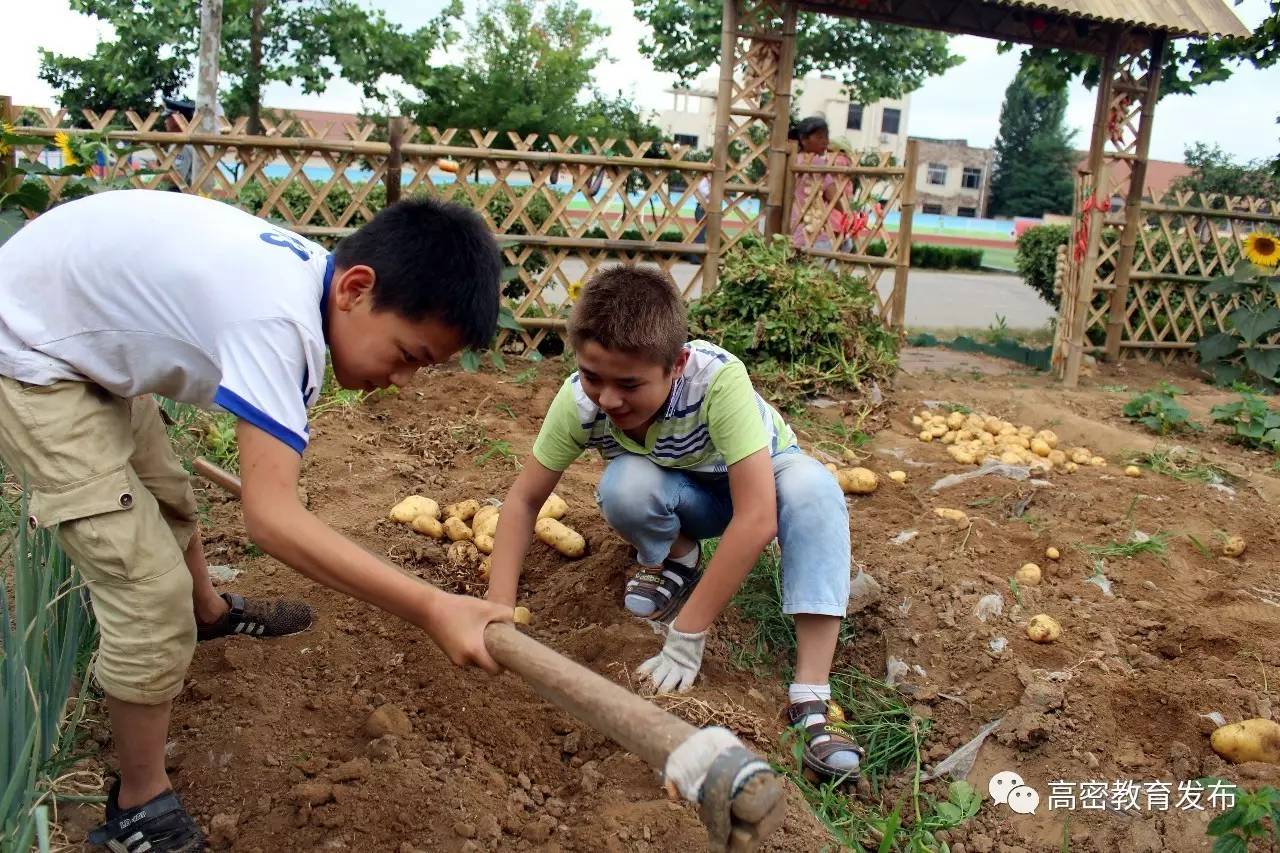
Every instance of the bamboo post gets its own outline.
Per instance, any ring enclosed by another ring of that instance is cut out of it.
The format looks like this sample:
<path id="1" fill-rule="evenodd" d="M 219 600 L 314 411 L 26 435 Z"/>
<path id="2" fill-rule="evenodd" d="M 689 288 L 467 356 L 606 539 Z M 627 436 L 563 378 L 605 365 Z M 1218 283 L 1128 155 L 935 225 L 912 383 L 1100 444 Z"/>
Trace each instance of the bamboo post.
<path id="1" fill-rule="evenodd" d="M 797 4 L 791 0 L 784 0 L 782 12 L 782 27 L 776 83 L 773 102 L 774 112 L 767 168 L 768 172 L 768 195 L 765 210 L 765 235 L 771 236 L 782 232 L 784 225 L 784 210 L 787 206 L 786 197 L 788 155 L 788 137 L 794 70 Z"/>
<path id="2" fill-rule="evenodd" d="M 0 157 L 0 192 L 11 192 L 8 185 L 11 179 L 16 173 L 16 149 L 12 148 Z M 11 97 L 6 95 L 0 95 L 0 119 L 10 125 L 15 124 Z"/>
<path id="3" fill-rule="evenodd" d="M 727 173 L 730 111 L 733 94 L 733 79 L 737 33 L 737 0 L 723 0 L 722 31 L 722 46 L 719 82 L 716 105 L 716 118 L 711 189 L 706 218 L 706 239 L 707 253 L 703 269 L 702 295 L 707 295 L 714 291 L 717 284 L 722 235 L 723 204 Z"/>
<path id="4" fill-rule="evenodd" d="M 387 156 L 387 168 L 385 174 L 386 204 L 390 205 L 400 200 L 402 185 L 402 162 L 401 149 L 407 122 L 405 118 L 400 116 L 390 117 L 388 138 L 389 148 Z"/>
<path id="5" fill-rule="evenodd" d="M 1085 254 L 1080 266 L 1076 303 L 1067 345 L 1067 361 L 1063 379 L 1065 387 L 1074 388 L 1078 383 L 1088 325 L 1088 318 L 1097 272 L 1099 231 L 1102 221 L 1101 211 L 1092 208 L 1088 213 L 1088 237 Z M 1099 79 L 1094 122 L 1091 137 L 1088 170 L 1094 181 L 1090 197 L 1095 199 L 1100 192 L 1107 194 L 1107 171 L 1105 167 L 1105 146 L 1107 141 L 1108 123 L 1122 29 L 1114 25 L 1108 33 L 1106 50 Z"/>
<path id="6" fill-rule="evenodd" d="M 1130 173 L 1125 212 L 1125 222 L 1117 261 L 1115 287 L 1111 295 L 1105 353 L 1108 361 L 1118 361 L 1131 280 L 1132 268 L 1138 232 L 1142 225 L 1142 203 L 1155 107 L 1159 94 L 1159 85 L 1167 35 L 1157 31 L 1152 37 L 1145 92 L 1143 96 L 1134 158 L 1130 163 Z"/>
<path id="7" fill-rule="evenodd" d="M 906 147 L 898 233 L 898 255 L 894 273 L 894 284 L 891 321 L 892 328 L 900 332 L 905 329 L 905 312 L 912 242 L 913 216 L 916 203 L 916 184 L 918 157 L 918 140 L 909 138 Z"/>
<path id="8" fill-rule="evenodd" d="M 781 219 L 783 228 L 789 235 L 792 229 L 792 214 L 795 190 L 795 177 L 794 168 L 795 158 L 798 149 L 794 140 L 788 139 L 786 148 L 785 173 L 785 178 Z"/>

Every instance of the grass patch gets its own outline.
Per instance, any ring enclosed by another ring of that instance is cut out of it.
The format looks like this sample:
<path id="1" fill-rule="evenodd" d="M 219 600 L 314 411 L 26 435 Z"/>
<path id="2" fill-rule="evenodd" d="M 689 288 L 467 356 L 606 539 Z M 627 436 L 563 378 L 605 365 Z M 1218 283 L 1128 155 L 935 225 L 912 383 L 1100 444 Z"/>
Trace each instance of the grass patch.
<path id="1" fill-rule="evenodd" d="M 1219 485 L 1236 483 L 1240 480 L 1222 467 L 1202 461 L 1196 452 L 1184 448 L 1157 446 L 1154 450 L 1144 453 L 1131 453 L 1127 456 L 1125 464 L 1132 464 L 1180 481 Z"/>
<path id="2" fill-rule="evenodd" d="M 1079 545 L 1080 550 L 1091 557 L 1098 558 L 1124 558 L 1129 559 L 1144 554 L 1151 554 L 1163 559 L 1168 553 L 1168 547 L 1172 534 L 1163 531 L 1147 537 L 1133 535 L 1128 541 L 1122 542 L 1113 541 L 1099 546 Z"/>
<path id="3" fill-rule="evenodd" d="M 491 461 L 499 461 L 507 465 L 518 466 L 518 460 L 517 455 L 512 449 L 509 441 L 503 440 L 493 440 L 485 439 L 483 443 L 484 450 L 477 456 L 475 464 L 482 467 Z"/>
<path id="4" fill-rule="evenodd" d="M 796 649 L 796 638 L 793 618 L 782 611 L 782 578 L 779 549 L 771 544 L 762 554 L 731 602 L 743 617 L 753 623 L 752 633 L 745 643 L 731 648 L 730 662 L 738 668 L 759 673 L 772 672 L 789 679 L 793 670 L 793 662 Z M 852 621 L 843 619 L 838 642 L 842 645 L 852 641 L 856 634 Z M 717 539 L 702 542 L 702 557 L 705 565 L 709 562 L 718 544 Z"/>

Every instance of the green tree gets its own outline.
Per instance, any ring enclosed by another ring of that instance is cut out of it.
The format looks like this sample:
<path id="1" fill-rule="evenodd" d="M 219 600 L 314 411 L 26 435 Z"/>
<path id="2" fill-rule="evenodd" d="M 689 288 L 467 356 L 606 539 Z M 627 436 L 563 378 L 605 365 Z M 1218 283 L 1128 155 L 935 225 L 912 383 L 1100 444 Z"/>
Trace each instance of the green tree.
<path id="1" fill-rule="evenodd" d="M 928 76 L 942 73 L 963 61 L 949 52 L 946 34 L 850 18 L 804 12 L 798 16 L 795 72 L 798 77 L 814 70 L 841 74 L 851 100 L 867 104 L 882 98 L 899 97 L 918 88 Z M 651 33 L 639 43 L 641 52 L 652 59 L 657 70 L 675 73 L 686 83 L 720 61 L 722 0 L 633 0 L 636 17 L 649 26 Z"/>
<path id="2" fill-rule="evenodd" d="M 1280 0 L 1269 0 L 1269 13 L 1247 37 L 1207 39 L 1173 39 L 1167 44 L 1161 78 L 1160 95 L 1186 94 L 1203 85 L 1227 79 L 1241 62 L 1247 62 L 1260 69 L 1272 66 L 1280 59 Z M 1022 60 L 1041 87 L 1052 89 L 1079 77 L 1088 88 L 1096 85 L 1100 74 L 1100 57 L 1055 49 L 1031 48 Z M 1017 45 L 1003 44 L 1001 50 L 1013 50 Z M 1237 7 L 1242 0 L 1234 0 Z"/>
<path id="3" fill-rule="evenodd" d="M 461 0 L 454 0 L 439 16 L 411 33 L 388 21 L 381 12 L 365 10 L 356 0 L 225 0 L 220 59 L 220 100 L 230 117 L 257 113 L 263 87 L 272 82 L 299 85 L 305 93 L 321 93 L 336 75 L 358 86 L 366 98 L 385 101 L 387 94 L 382 87 L 388 76 L 421 84 L 432 75 L 430 55 L 454 37 L 453 20 L 461 14 Z M 199 3 L 192 0 L 71 0 L 71 9 L 112 24 L 116 39 L 99 43 L 91 56 L 81 59 L 41 50 L 40 77 L 60 92 L 59 103 L 77 116 L 83 107 L 100 112 L 112 108 L 150 111 L 162 97 L 172 97 L 185 89 L 193 74 L 199 36 Z"/>
<path id="4" fill-rule="evenodd" d="M 1248 196 L 1275 199 L 1280 197 L 1280 176 L 1273 172 L 1274 164 L 1263 160 L 1258 160 L 1242 164 L 1236 162 L 1216 144 L 1196 143 L 1184 151 L 1185 163 L 1191 170 L 1191 174 L 1179 177 L 1172 183 L 1172 189 L 1180 191 L 1188 190 L 1205 193 L 1232 196 Z"/>
<path id="5" fill-rule="evenodd" d="M 1065 85 L 1047 94 L 1033 85 L 1028 69 L 1021 68 L 1007 89 L 1001 112 L 999 133 L 995 145 L 990 210 L 993 215 L 1024 216 L 1040 216 L 1045 213 L 1067 213 L 1071 210 L 1073 191 L 1071 171 L 1075 155 L 1071 143 L 1072 133 L 1065 126 L 1067 95 Z"/>
<path id="6" fill-rule="evenodd" d="M 437 71 L 414 97 L 402 99 L 401 110 L 423 126 L 474 128 L 515 132 L 519 134 L 602 135 L 640 139 L 656 139 L 657 130 L 643 121 L 639 110 L 625 95 L 607 95 L 592 86 L 598 64 L 608 58 L 601 42 L 610 30 L 594 21 L 590 11 L 579 7 L 573 0 L 493 0 L 477 12 L 465 38 L 466 48 L 462 64 Z M 504 134 L 494 141 L 495 146 L 509 144 Z"/>

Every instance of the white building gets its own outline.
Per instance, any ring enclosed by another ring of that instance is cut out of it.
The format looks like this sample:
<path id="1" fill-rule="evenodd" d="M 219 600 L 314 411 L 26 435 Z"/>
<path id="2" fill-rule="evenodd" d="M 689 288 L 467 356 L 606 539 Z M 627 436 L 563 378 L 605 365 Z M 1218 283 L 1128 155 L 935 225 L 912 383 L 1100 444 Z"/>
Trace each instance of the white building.
<path id="1" fill-rule="evenodd" d="M 819 114 L 826 118 L 832 139 L 843 139 L 855 150 L 891 150 L 899 161 L 905 157 L 910 98 L 881 100 L 871 104 L 852 104 L 843 90 L 843 84 L 832 75 L 813 74 L 794 83 L 794 114 L 800 118 Z M 700 149 L 708 148 L 714 143 L 716 90 L 714 76 L 709 75 L 690 88 L 669 90 L 673 106 L 658 113 L 657 125 L 675 142 Z"/>

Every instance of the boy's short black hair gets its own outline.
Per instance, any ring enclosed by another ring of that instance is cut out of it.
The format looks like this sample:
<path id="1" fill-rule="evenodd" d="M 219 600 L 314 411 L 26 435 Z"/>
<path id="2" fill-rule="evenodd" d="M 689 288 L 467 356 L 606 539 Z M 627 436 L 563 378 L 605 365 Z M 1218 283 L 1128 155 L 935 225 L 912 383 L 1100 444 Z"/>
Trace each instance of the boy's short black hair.
<path id="1" fill-rule="evenodd" d="M 376 275 L 373 291 L 374 310 L 389 310 L 414 322 L 433 316 L 461 331 L 465 347 L 485 349 L 492 340 L 497 324 L 501 270 L 501 253 L 483 218 L 467 207 L 422 196 L 389 205 L 358 230 L 339 242 L 334 252 L 334 266 L 345 269 L 360 265 L 371 267 Z"/>
<path id="2" fill-rule="evenodd" d="M 589 340 L 608 350 L 622 352 L 661 366 L 669 372 L 688 339 L 687 306 L 670 276 L 658 268 L 625 264 L 602 269 L 595 274 L 583 288 L 581 295 L 573 307 L 568 323 L 570 341 L 576 349 Z"/>

